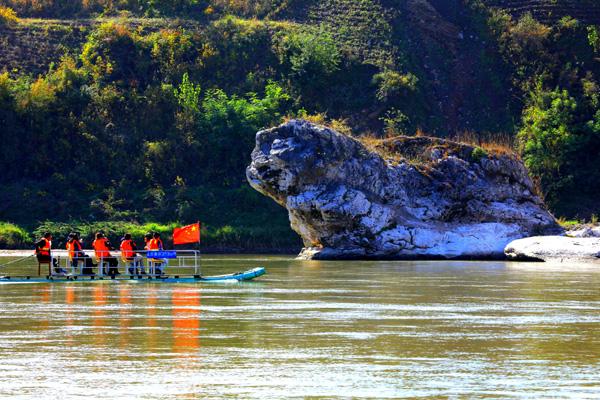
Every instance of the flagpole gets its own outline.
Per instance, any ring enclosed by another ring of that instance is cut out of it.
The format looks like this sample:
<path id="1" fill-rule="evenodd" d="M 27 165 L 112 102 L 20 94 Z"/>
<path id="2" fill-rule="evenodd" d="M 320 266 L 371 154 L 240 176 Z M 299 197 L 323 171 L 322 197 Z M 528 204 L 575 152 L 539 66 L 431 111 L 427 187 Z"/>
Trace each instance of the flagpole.
<path id="1" fill-rule="evenodd" d="M 198 227 L 199 232 L 198 233 L 199 240 L 198 241 L 196 244 L 197 246 L 197 250 L 198 254 L 199 262 L 201 261 L 201 249 L 200 245 L 201 237 L 201 228 L 200 221 L 197 221 Z M 201 270 L 201 264 L 200 267 L 200 274 L 202 273 Z"/>

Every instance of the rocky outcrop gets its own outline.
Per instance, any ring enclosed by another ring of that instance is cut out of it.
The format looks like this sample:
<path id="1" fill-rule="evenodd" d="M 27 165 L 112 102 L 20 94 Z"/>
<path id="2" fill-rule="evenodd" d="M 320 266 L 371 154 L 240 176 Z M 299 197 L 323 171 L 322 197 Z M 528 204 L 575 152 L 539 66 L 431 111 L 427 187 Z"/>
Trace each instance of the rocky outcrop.
<path id="1" fill-rule="evenodd" d="M 370 150 L 358 141 L 329 129 L 303 121 L 293 120 L 278 127 L 258 132 L 251 164 L 247 169 L 247 177 L 253 187 L 288 209 L 291 226 L 302 238 L 306 246 L 300 257 L 317 259 L 364 258 L 478 258 L 503 257 L 504 247 L 513 240 L 535 234 L 548 234 L 561 232 L 554 219 L 534 192 L 533 186 L 522 163 L 510 154 L 487 154 L 483 149 L 437 138 L 419 137 L 400 137 L 384 140 Z"/>
<path id="2" fill-rule="evenodd" d="M 574 229 L 569 230 L 566 235 L 571 237 L 580 238 L 595 237 L 600 238 L 600 225 L 591 225 L 587 226 L 583 225 L 585 226 L 580 226 Z"/>
<path id="3" fill-rule="evenodd" d="M 545 236 L 541 237 L 533 237 L 525 238 L 513 241 L 506 247 L 505 252 L 508 258 L 513 260 L 532 261 L 543 261 L 551 263 L 596 263 L 600 264 L 600 238 L 590 237 L 585 237 L 581 238 L 562 236 Z"/>

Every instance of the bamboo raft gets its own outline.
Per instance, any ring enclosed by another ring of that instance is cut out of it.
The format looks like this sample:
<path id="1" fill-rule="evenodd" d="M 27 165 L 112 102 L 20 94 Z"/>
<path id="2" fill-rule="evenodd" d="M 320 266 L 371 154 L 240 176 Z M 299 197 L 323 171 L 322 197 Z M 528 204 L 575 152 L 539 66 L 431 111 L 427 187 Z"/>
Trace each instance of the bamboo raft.
<path id="1" fill-rule="evenodd" d="M 128 259 L 122 258 L 119 252 L 112 252 L 110 257 L 118 260 L 118 265 L 113 269 L 109 268 L 108 260 L 100 258 L 93 266 L 93 273 L 85 273 L 86 260 L 89 256 L 75 259 L 58 256 L 57 258 L 60 271 L 56 271 L 50 263 L 38 263 L 37 275 L 20 273 L 0 275 L 0 283 L 29 283 L 42 282 L 53 283 L 76 282 L 94 282 L 117 281 L 140 282 L 183 283 L 210 282 L 235 282 L 250 281 L 267 273 L 264 267 L 258 267 L 235 273 L 207 276 L 201 274 L 200 261 L 200 252 L 195 250 L 169 250 L 167 251 L 136 251 L 136 258 Z M 91 251 L 83 251 L 87 255 Z M 65 252 L 55 252 L 61 255 Z M 115 269 L 120 273 L 114 273 Z"/>

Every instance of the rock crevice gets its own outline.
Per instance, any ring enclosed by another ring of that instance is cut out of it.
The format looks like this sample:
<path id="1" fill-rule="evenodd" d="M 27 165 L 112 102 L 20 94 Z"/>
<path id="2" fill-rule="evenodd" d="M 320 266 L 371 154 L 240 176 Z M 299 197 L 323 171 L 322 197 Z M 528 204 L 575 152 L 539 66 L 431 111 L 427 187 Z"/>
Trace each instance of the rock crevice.
<path id="1" fill-rule="evenodd" d="M 498 258 L 503 256 L 504 247 L 513 240 L 532 235 L 559 233 L 561 230 L 536 194 L 522 162 L 509 154 L 488 154 L 480 148 L 436 138 L 418 137 L 400 137 L 384 140 L 371 150 L 358 141 L 329 129 L 303 121 L 293 120 L 278 127 L 258 132 L 247 176 L 252 187 L 273 199 L 288 210 L 292 228 L 301 236 L 306 247 L 299 256 L 316 259 L 373 258 Z"/>

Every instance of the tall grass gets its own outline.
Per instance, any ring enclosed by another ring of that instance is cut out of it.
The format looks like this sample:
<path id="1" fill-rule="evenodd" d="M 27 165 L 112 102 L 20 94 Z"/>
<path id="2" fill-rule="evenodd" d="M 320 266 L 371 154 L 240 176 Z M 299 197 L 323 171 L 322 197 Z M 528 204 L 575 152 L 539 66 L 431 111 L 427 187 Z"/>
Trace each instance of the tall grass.
<path id="1" fill-rule="evenodd" d="M 509 155 L 518 157 L 518 154 L 515 150 L 515 143 L 514 136 L 501 133 L 477 133 L 470 131 L 464 131 L 449 137 L 449 139 L 457 142 L 479 147 L 483 149 L 490 154 L 501 155 Z"/>

